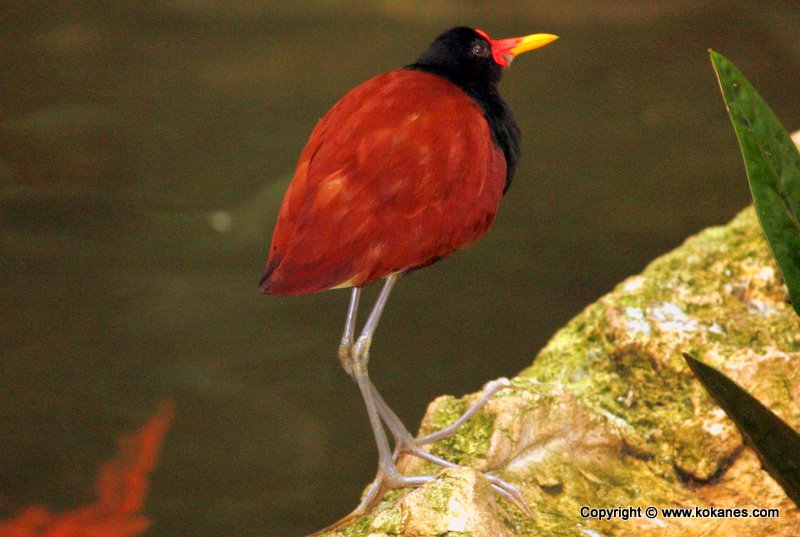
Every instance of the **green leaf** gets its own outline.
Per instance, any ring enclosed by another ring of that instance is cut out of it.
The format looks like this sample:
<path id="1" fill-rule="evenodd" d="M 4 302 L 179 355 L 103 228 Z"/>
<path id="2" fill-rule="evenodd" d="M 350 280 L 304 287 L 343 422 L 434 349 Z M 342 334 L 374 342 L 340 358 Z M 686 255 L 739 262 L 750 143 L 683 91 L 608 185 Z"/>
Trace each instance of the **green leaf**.
<path id="1" fill-rule="evenodd" d="M 734 422 L 746 441 L 756 452 L 764 468 L 780 485 L 796 505 L 800 505 L 800 435 L 785 422 L 741 387 L 716 369 L 686 353 L 682 353 L 691 369 L 712 397 Z"/>
<path id="2" fill-rule="evenodd" d="M 710 55 L 740 146 L 743 156 L 748 180 L 761 226 L 787 286 L 794 309 L 800 316 L 800 155 L 790 137 L 769 107 L 735 65 L 723 56 L 712 50 Z"/>

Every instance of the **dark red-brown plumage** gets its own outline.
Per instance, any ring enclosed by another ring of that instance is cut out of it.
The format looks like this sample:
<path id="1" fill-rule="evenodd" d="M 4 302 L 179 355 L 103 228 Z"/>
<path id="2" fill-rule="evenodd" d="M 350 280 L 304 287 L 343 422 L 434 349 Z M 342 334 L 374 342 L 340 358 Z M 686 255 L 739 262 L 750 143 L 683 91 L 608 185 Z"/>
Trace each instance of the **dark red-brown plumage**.
<path id="1" fill-rule="evenodd" d="M 460 89 L 442 77 L 417 70 L 396 70 L 376 77 L 354 89 L 320 120 L 304 150 L 278 216 L 263 290 L 272 294 L 310 293 L 340 286 L 361 286 L 395 272 L 401 272 L 433 262 L 475 241 L 487 231 L 497 211 L 505 183 L 506 163 L 502 152 L 493 142 L 481 108 Z"/>
<path id="2" fill-rule="evenodd" d="M 519 150 L 519 132 L 510 110 L 497 91 L 496 84 L 522 38 L 494 42 L 483 32 L 459 27 L 444 34 L 411 66 L 376 76 L 348 93 L 320 120 L 303 151 L 279 213 L 264 277 L 259 285 L 262 292 L 278 295 L 305 294 L 338 287 L 359 287 L 392 274 L 427 265 L 470 244 L 485 234 L 495 217 L 500 200 L 512 174 Z"/>

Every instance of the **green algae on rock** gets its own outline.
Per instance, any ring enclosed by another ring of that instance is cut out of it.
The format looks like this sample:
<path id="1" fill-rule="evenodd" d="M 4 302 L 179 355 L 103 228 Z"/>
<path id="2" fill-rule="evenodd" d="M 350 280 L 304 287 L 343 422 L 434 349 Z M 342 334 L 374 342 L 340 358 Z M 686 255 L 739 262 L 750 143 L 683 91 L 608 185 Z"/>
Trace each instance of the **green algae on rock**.
<path id="1" fill-rule="evenodd" d="M 519 486 L 536 518 L 532 521 L 493 494 L 484 477 L 470 469 L 449 470 L 416 491 L 390 495 L 367 517 L 333 535 L 428 537 L 447 535 L 593 536 L 597 535 L 726 536 L 739 532 L 776 537 L 795 535 L 800 523 L 800 512 L 761 467 L 757 458 L 743 443 L 740 434 L 692 375 L 680 353 L 688 352 L 720 369 L 797 428 L 800 417 L 800 324 L 751 207 L 725 226 L 707 229 L 653 262 L 639 275 L 630 277 L 567 324 L 513 382 L 515 388 L 499 392 L 457 436 L 430 447 L 437 455 L 484 472 L 495 472 Z M 780 517 L 739 519 L 643 517 L 600 519 L 581 517 L 581 507 L 710 507 L 759 507 L 780 509 Z M 420 428 L 423 434 L 450 424 L 478 393 L 461 400 L 441 396 L 431 404 Z M 400 459 L 401 470 L 409 474 L 435 473 L 439 469 L 408 455 Z M 480 521 L 460 530 L 449 528 L 447 521 L 481 514 Z"/>

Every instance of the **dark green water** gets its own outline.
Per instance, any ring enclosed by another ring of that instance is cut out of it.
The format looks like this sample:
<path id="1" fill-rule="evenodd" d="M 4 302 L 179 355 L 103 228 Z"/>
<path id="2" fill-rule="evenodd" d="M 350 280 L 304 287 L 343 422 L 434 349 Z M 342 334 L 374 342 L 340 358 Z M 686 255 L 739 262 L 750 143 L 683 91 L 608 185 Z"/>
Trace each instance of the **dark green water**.
<path id="1" fill-rule="evenodd" d="M 164 3 L 82 3 L 78 5 L 6 1 L 0 19 L 0 480 L 0 517 L 35 502 L 61 509 L 92 501 L 91 483 L 99 464 L 113 454 L 116 436 L 141 424 L 164 396 L 176 401 L 176 417 L 153 478 L 148 504 L 153 536 L 298 535 L 325 525 L 350 510 L 375 470 L 374 445 L 356 388 L 339 368 L 336 352 L 349 292 L 343 290 L 289 299 L 259 296 L 256 290 L 278 206 L 297 156 L 317 119 L 347 90 L 376 73 L 410 62 L 438 32 L 456 24 L 478 25 L 497 37 L 544 31 L 561 35 L 559 42 L 516 60 L 501 86 L 523 129 L 523 161 L 492 232 L 475 247 L 399 282 L 372 349 L 372 377 L 409 426 L 416 427 L 428 401 L 439 394 L 475 391 L 488 379 L 520 371 L 559 326 L 622 279 L 701 228 L 728 221 L 749 199 L 737 147 L 705 51 L 714 47 L 739 65 L 790 129 L 800 126 L 800 13 L 790 1 L 564 2 L 441 2 L 261 3 L 177 0 Z"/>

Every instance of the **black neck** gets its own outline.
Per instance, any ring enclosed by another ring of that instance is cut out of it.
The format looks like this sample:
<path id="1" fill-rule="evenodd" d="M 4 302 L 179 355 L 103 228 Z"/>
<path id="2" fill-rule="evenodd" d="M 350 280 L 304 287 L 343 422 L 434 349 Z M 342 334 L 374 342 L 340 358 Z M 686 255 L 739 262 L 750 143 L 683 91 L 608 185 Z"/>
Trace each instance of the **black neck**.
<path id="1" fill-rule="evenodd" d="M 515 120 L 512 110 L 500 94 L 495 83 L 489 82 L 478 82 L 461 79 L 446 68 L 434 65 L 416 63 L 404 67 L 410 70 L 417 70 L 441 76 L 445 78 L 460 88 L 480 106 L 489 125 L 494 143 L 502 150 L 506 160 L 507 169 L 504 193 L 510 186 L 520 155 L 520 130 Z"/>

